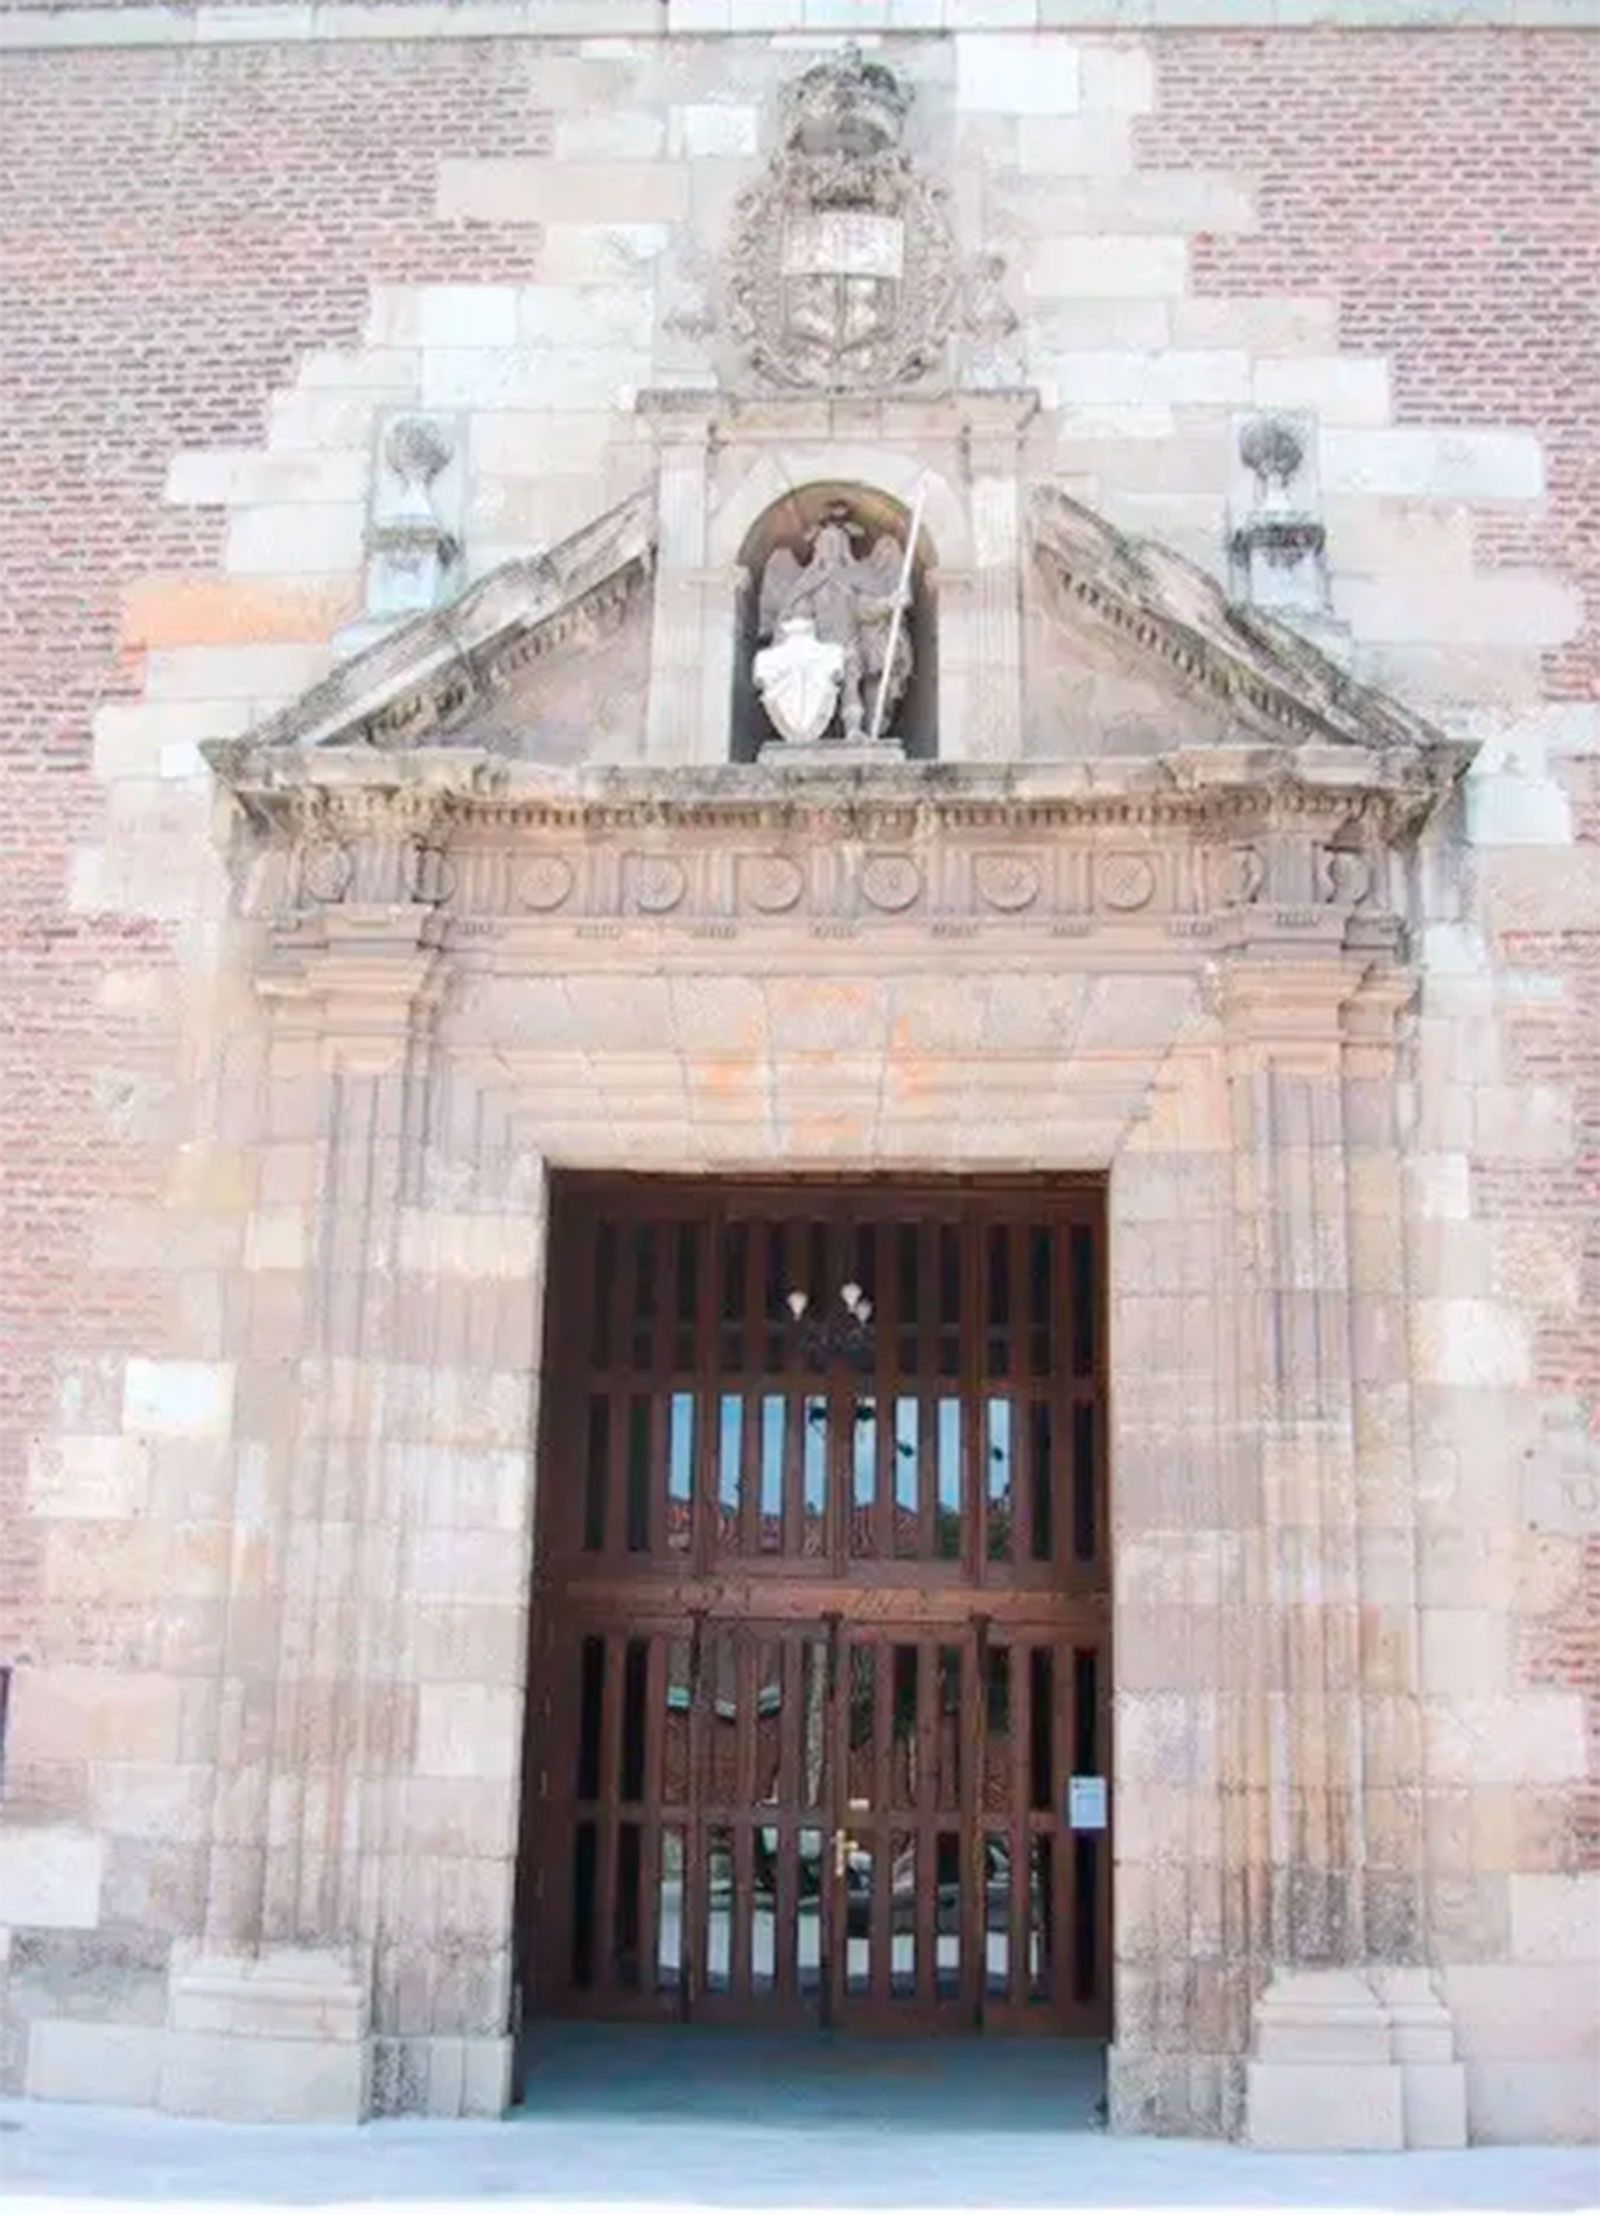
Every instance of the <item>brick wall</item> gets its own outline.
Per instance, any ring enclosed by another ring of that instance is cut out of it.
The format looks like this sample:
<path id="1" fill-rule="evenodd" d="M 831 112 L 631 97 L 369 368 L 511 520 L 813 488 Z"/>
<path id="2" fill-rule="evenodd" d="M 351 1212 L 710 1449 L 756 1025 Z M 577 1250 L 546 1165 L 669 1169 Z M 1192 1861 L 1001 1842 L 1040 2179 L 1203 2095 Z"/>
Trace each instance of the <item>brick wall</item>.
<path id="1" fill-rule="evenodd" d="M 1584 37 L 1482 32 L 1440 36 L 1327 32 L 1303 35 L 1165 36 L 1157 40 L 1159 109 L 1138 124 L 1140 156 L 1150 164 L 1237 168 L 1261 176 L 1261 224 L 1253 234 L 1205 236 L 1194 243 L 1194 284 L 1205 295 L 1335 291 L 1341 346 L 1392 358 L 1396 417 L 1530 425 L 1548 438 L 1548 508 L 1532 523 L 1484 510 L 1474 519 L 1477 556 L 1483 563 L 1548 564 L 1594 582 L 1600 578 L 1600 77 Z M 1590 701 L 1600 692 L 1600 592 L 1592 591 L 1584 632 L 1545 658 L 1550 697 Z"/>

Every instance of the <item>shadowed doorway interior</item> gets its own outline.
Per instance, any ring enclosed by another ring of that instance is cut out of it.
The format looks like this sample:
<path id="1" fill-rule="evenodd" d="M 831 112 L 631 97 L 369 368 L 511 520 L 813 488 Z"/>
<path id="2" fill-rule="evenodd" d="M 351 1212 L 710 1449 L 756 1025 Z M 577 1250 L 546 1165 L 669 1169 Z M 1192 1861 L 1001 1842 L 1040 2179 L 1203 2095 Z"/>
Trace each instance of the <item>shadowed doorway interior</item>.
<path id="1" fill-rule="evenodd" d="M 1051 2033 L 1100 2040 L 1109 2032 L 1109 1834 L 1101 1827 L 1109 1693 L 1102 1188 L 1095 1180 L 761 1183 L 569 1178 L 554 1193 L 518 1923 L 519 1987 L 533 2054 L 555 2052 L 549 2020 L 578 2018 L 911 2040 L 929 2033 Z"/>

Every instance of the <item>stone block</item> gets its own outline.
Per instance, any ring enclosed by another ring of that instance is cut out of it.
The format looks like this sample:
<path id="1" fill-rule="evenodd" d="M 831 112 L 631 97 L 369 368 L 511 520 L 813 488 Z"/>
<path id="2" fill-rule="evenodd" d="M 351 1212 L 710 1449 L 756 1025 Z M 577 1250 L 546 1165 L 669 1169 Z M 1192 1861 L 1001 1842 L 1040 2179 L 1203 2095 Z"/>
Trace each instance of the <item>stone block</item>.
<path id="1" fill-rule="evenodd" d="M 1327 296 L 1274 294 L 1266 296 L 1195 296 L 1173 303 L 1170 310 L 1174 344 L 1199 349 L 1241 349 L 1251 354 L 1275 357 L 1331 354 L 1337 345 L 1338 322 L 1335 302 Z"/>
<path id="2" fill-rule="evenodd" d="M 549 284 L 520 288 L 517 297 L 517 328 L 510 343 L 537 350 L 642 351 L 650 347 L 655 319 L 650 269 L 646 267 L 635 284 L 564 286 Z"/>
<path id="3" fill-rule="evenodd" d="M 631 405 L 634 392 L 650 380 L 649 351 L 574 347 L 563 349 L 520 347 L 513 349 L 432 349 L 423 356 L 422 401 L 427 407 L 508 410 L 597 410 Z"/>
<path id="4" fill-rule="evenodd" d="M 1585 1775 L 1587 1759 L 1582 1696 L 1576 1692 L 1534 1690 L 1498 1697 L 1456 1695 L 1426 1700 L 1422 1716 L 1429 1778 L 1439 1785 L 1535 1784 L 1574 1781 Z"/>
<path id="5" fill-rule="evenodd" d="M 162 1841 L 199 1843 L 207 1836 L 212 1798 L 213 1771 L 208 1763 L 119 1760 L 97 1761 L 92 1772 L 93 1802 L 96 1818 L 106 1831 L 129 1837 Z"/>
<path id="6" fill-rule="evenodd" d="M 1503 1610 L 1424 1608 L 1419 1616 L 1422 1685 L 1425 1692 L 1443 1696 L 1455 1695 L 1494 1696 L 1509 1691 L 1511 1680 L 1509 1620 Z"/>
<path id="7" fill-rule="evenodd" d="M 1593 2060 L 1600 2033 L 1600 1985 L 1589 1963 L 1458 1963 L 1444 1967 L 1440 1975 L 1462 2057 L 1470 2062 L 1498 2059 L 1527 2062 L 1576 2063 Z"/>
<path id="8" fill-rule="evenodd" d="M 1588 2146 L 1600 2138 L 1600 2076 L 1591 2058 L 1576 2062 L 1469 2061 L 1466 2065 L 1467 2096 L 1472 2142 L 1523 2145 L 1545 2142 L 1568 2142 Z"/>
<path id="9" fill-rule="evenodd" d="M 1431 1974 L 1423 1968 L 1382 1966 L 1368 1973 L 1374 1991 L 1389 2011 L 1392 2050 L 1401 2074 L 1405 2143 L 1408 2148 L 1460 2148 L 1467 2144 L 1465 2071 L 1455 2057 L 1454 2035 L 1448 2012 L 1436 1992 Z"/>
<path id="10" fill-rule="evenodd" d="M 131 1356 L 126 1364 L 122 1421 L 126 1432 L 151 1436 L 224 1436 L 231 1426 L 234 1378 L 232 1363 L 155 1359 Z"/>
<path id="11" fill-rule="evenodd" d="M 1600 1963 L 1600 1872 L 1566 1872 L 1512 1873 L 1509 1879 L 1511 1951 L 1516 1960 L 1533 1962 Z"/>
<path id="12" fill-rule="evenodd" d="M 757 155 L 759 144 L 757 109 L 748 105 L 715 102 L 674 105 L 668 112 L 668 153 L 675 159 L 745 159 Z"/>
<path id="13" fill-rule="evenodd" d="M 147 1503 L 150 1479 L 150 1448 L 147 1441 L 118 1435 L 68 1434 L 30 1443 L 28 1460 L 27 1501 L 31 1515 L 51 1518 L 120 1520 L 138 1515 Z"/>
<path id="14" fill-rule="evenodd" d="M 1348 576 L 1335 569 L 1332 581 L 1335 609 L 1361 640 L 1373 643 L 1424 643 L 1546 647 L 1564 644 L 1581 627 L 1583 604 L 1575 585 L 1554 574 L 1500 570 L 1465 578 L 1435 578 L 1413 574 L 1373 580 Z M 1335 544 L 1330 553 L 1337 564 L 1340 551 Z"/>
<path id="15" fill-rule="evenodd" d="M 543 1226 L 533 1217 L 410 1209 L 401 1216 L 400 1255 L 402 1268 L 432 1275 L 447 1275 L 479 1280 L 524 1279 L 538 1270 L 543 1250 Z"/>
<path id="16" fill-rule="evenodd" d="M 367 2040 L 350 2043 L 252 2036 L 246 2040 L 221 2033 L 167 2031 L 161 2042 L 157 2105 L 167 2113 L 246 2123 L 358 2123 L 369 2108 L 370 2050 Z"/>
<path id="17" fill-rule="evenodd" d="M 1017 167 L 1024 176 L 1128 176 L 1133 170 L 1132 132 L 1126 118 L 1119 115 L 1024 115 L 1017 123 Z"/>
<path id="18" fill-rule="evenodd" d="M 546 225 L 540 243 L 538 266 L 541 277 L 552 285 L 611 286 L 649 280 L 653 265 L 666 252 L 674 233 L 666 223 L 578 223 Z"/>
<path id="19" fill-rule="evenodd" d="M 149 1673 L 66 1667 L 43 1669 L 22 1666 L 13 1673 L 7 1749 L 16 1761 L 78 1762 L 119 1755 L 146 1760 L 171 1760 L 178 1752 L 181 1687 L 177 1680 Z"/>
<path id="20" fill-rule="evenodd" d="M 1123 353 L 1112 351 L 1062 354 L 1041 358 L 1038 365 L 1041 387 L 1057 404 L 1069 407 L 1089 403 L 1121 408 L 1227 404 L 1239 398 L 1248 385 L 1250 367 L 1244 354 L 1190 353 L 1173 349 L 1158 353 Z"/>
<path id="21" fill-rule="evenodd" d="M 555 158 L 560 162 L 653 160 L 663 152 L 667 128 L 660 116 L 649 111 L 617 108 L 609 110 L 573 110 L 555 118 Z"/>
<path id="22" fill-rule="evenodd" d="M 1155 105 L 1155 75 L 1153 58 L 1147 47 L 1103 40 L 1088 40 L 1081 47 L 1081 103 L 1085 111 L 1109 110 L 1123 115 L 1148 112 Z"/>
<path id="23" fill-rule="evenodd" d="M 13 1823 L 0 1830 L 0 1925 L 21 1929 L 87 1930 L 96 1928 L 100 1919 L 100 1899 L 104 1868 L 104 1844 L 97 1836 L 57 1827 L 32 1827 Z"/>
<path id="24" fill-rule="evenodd" d="M 169 1981 L 167 2022 L 172 2031 L 254 2040 L 355 2044 L 365 2039 L 368 2004 L 364 1988 L 343 1960 L 315 1949 L 269 1948 L 254 1956 L 211 1956 L 187 1946 L 175 1953 Z"/>
<path id="25" fill-rule="evenodd" d="M 1187 287 L 1188 242 L 1179 237 L 1122 234 L 1118 235 L 1069 235 L 1039 240 L 1027 249 L 1024 264 L 1025 287 L 1030 298 L 1083 297 L 1112 300 L 1143 297 L 1179 297 Z M 1223 397 L 1248 399 L 1248 381 L 1242 392 Z"/>
<path id="26" fill-rule="evenodd" d="M 1259 2150 L 1281 2152 L 1398 2152 L 1406 2145 L 1401 2072 L 1393 2064 L 1331 2065 L 1319 2062 L 1250 2062 L 1247 2066 L 1247 2142 Z"/>
<path id="27" fill-rule="evenodd" d="M 1252 2146 L 1279 2151 L 1396 2151 L 1405 2145 L 1401 2074 L 1391 2055 L 1388 2012 L 1366 1980 L 1352 1971 L 1279 1971 L 1254 2005 L 1255 2056 L 1248 2064 L 1246 2138 Z"/>
<path id="28" fill-rule="evenodd" d="M 1519 1386 L 1527 1383 L 1532 1372 L 1527 1319 L 1510 1306 L 1482 1299 L 1441 1297 L 1421 1300 L 1416 1304 L 1413 1355 L 1419 1382 L 1469 1386 Z"/>
<path id="29" fill-rule="evenodd" d="M 1323 424 L 1347 426 L 1383 425 L 1389 421 L 1392 408 L 1389 365 L 1386 360 L 1345 355 L 1304 356 L 1256 361 L 1252 403 L 1262 410 L 1301 410 L 1318 417 Z"/>
<path id="30" fill-rule="evenodd" d="M 506 1779 L 516 1776 L 521 1752 L 523 1701 L 518 1688 L 462 1684 L 424 1684 L 419 1688 L 416 1769 L 419 1776 Z"/>
<path id="31" fill-rule="evenodd" d="M 968 35 L 960 32 L 956 38 L 956 104 L 959 113 L 979 111 L 1018 115 L 1053 117 L 1072 113 L 1080 104 L 1080 62 L 1078 46 L 1063 39 L 1000 33 Z"/>
<path id="32" fill-rule="evenodd" d="M 1530 432 L 1473 428 L 1409 426 L 1364 429 L 1328 428 L 1318 443 L 1323 491 L 1479 502 L 1536 500 L 1544 495 L 1545 477 L 1542 443 Z"/>
<path id="33" fill-rule="evenodd" d="M 688 216 L 690 168 L 682 162 L 623 161 L 555 162 L 534 158 L 447 158 L 439 164 L 438 213 L 445 221 L 474 221 L 500 224 L 682 222 Z"/>
<path id="34" fill-rule="evenodd" d="M 145 2025 L 91 2023 L 49 2018 L 34 2021 L 28 2030 L 23 2091 L 31 2098 L 150 2107 L 157 2101 L 162 2057 L 162 2038 Z"/>

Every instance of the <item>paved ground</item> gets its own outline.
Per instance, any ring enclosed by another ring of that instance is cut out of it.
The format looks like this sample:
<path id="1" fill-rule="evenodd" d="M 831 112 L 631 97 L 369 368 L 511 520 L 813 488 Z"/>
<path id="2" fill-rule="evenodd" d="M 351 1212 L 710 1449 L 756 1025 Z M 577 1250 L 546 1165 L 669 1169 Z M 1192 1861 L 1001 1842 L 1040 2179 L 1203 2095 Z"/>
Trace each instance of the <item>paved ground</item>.
<path id="1" fill-rule="evenodd" d="M 1396 2157 L 1265 2157 L 1234 2147 L 1110 2138 L 1085 2126 L 1098 2096 L 1098 2056 L 1047 2044 L 889 2049 L 617 2033 L 572 2040 L 533 2062 L 527 2108 L 508 2124 L 384 2123 L 357 2130 L 241 2127 L 178 2122 L 132 2112 L 21 2103 L 0 2106 L 0 2208 L 6 2216 L 147 2216 L 150 2203 L 191 2210 L 347 2209 L 394 2203 L 409 2216 L 466 2216 L 485 2201 L 513 2216 L 673 2216 L 686 2212 L 911 2210 L 1060 2211 L 1305 2208 L 1327 2211 L 1571 2211 L 1600 2209 L 1600 2158 L 1593 2149 L 1532 2148 Z"/>

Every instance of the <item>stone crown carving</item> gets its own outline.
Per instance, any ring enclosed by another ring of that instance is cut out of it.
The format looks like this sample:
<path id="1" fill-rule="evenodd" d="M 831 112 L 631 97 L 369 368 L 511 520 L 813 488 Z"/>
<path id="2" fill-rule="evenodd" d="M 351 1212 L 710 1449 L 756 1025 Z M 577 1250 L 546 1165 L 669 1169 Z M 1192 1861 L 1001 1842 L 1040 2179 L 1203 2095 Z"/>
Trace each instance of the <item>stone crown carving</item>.
<path id="1" fill-rule="evenodd" d="M 900 139 L 912 92 L 892 70 L 850 48 L 808 69 L 784 95 L 778 145 L 763 176 L 737 202 L 727 266 L 727 320 L 759 381 L 778 388 L 847 391 L 885 389 L 919 380 L 942 363 L 950 334 L 959 273 L 940 191 L 915 168 Z"/>

